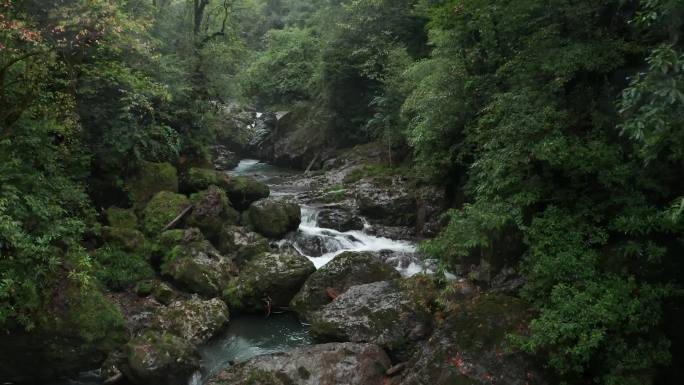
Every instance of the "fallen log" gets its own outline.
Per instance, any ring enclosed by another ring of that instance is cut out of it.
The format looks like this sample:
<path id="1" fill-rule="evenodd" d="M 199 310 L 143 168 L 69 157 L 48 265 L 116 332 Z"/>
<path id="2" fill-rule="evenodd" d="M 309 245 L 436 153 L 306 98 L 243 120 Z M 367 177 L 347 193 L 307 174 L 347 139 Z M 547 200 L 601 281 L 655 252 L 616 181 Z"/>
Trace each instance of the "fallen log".
<path id="1" fill-rule="evenodd" d="M 163 228 L 161 232 L 166 232 L 164 231 L 170 230 L 174 228 L 193 210 L 194 206 L 194 205 L 190 204 L 192 205 L 187 206 L 178 216 Z"/>

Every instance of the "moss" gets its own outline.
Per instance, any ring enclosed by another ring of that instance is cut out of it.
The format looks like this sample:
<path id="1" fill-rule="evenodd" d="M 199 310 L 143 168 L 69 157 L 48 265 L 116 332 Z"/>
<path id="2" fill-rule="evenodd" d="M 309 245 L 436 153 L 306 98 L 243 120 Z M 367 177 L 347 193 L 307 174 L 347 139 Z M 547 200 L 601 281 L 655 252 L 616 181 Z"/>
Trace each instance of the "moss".
<path id="1" fill-rule="evenodd" d="M 143 227 L 145 232 L 149 234 L 158 234 L 163 228 L 180 214 L 190 203 L 186 196 L 166 191 L 162 191 L 155 195 L 148 204 L 143 213 Z"/>
<path id="2" fill-rule="evenodd" d="M 231 201 L 236 209 L 243 210 L 247 209 L 252 202 L 269 197 L 270 191 L 267 185 L 258 181 L 251 177 L 245 176 L 239 176 L 235 177 L 231 177 L 225 187 L 227 193 Z"/>
<path id="3" fill-rule="evenodd" d="M 106 242 L 117 245 L 128 251 L 136 251 L 144 249 L 146 240 L 143 234 L 139 231 L 131 228 L 111 227 L 102 227 L 102 239 Z"/>
<path id="4" fill-rule="evenodd" d="M 224 191 L 216 186 L 212 185 L 208 189 L 192 195 L 190 200 L 194 205 L 193 211 L 186 221 L 187 226 L 199 228 L 205 236 L 213 242 L 218 244 L 219 235 L 224 224 L 236 224 L 239 220 L 239 213 L 231 207 L 231 204 Z"/>
<path id="5" fill-rule="evenodd" d="M 92 253 L 95 269 L 95 277 L 110 290 L 123 290 L 132 286 L 140 280 L 149 278 L 153 276 L 154 272 L 145 255 L 138 251 L 131 252 L 123 249 L 116 245 L 106 244 L 104 246 L 96 250 Z"/>
<path id="6" fill-rule="evenodd" d="M 138 212 L 142 210 L 152 197 L 160 191 L 178 192 L 178 178 L 176 169 L 170 163 L 159 163 L 143 162 L 138 174 L 125 182 L 125 188 L 129 193 L 134 205 L 134 209 Z"/>
<path id="7" fill-rule="evenodd" d="M 133 209 L 123 209 L 116 207 L 111 207 L 106 210 L 106 216 L 108 224 L 113 227 L 123 228 L 130 229 L 136 229 L 138 226 L 138 220 Z"/>
<path id="8" fill-rule="evenodd" d="M 141 297 L 145 297 L 150 295 L 152 292 L 155 286 L 155 281 L 151 280 L 143 280 L 138 282 L 135 286 L 134 290 L 137 295 Z"/>
<path id="9" fill-rule="evenodd" d="M 185 193 L 193 193 L 205 190 L 212 185 L 216 185 L 225 188 L 226 185 L 229 178 L 224 173 L 211 169 L 193 167 L 189 169 L 182 179 L 181 184 L 181 190 Z"/>
<path id="10" fill-rule="evenodd" d="M 301 214 L 299 206 L 294 203 L 270 200 L 262 200 L 251 206 L 247 212 L 248 222 L 250 226 L 254 228 L 254 230 L 267 237 L 277 239 L 283 236 L 290 231 L 295 230 L 298 226 L 301 220 Z"/>

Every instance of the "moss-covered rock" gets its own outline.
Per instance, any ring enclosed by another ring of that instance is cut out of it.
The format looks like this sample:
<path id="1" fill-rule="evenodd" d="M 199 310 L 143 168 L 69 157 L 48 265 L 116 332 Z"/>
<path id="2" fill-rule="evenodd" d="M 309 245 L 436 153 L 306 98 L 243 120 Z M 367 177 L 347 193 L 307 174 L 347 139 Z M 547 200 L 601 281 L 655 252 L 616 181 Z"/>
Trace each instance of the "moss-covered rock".
<path id="1" fill-rule="evenodd" d="M 126 336 L 123 317 L 118 307 L 108 301 L 97 288 L 91 287 L 86 290 L 79 289 L 72 284 L 67 277 L 63 277 L 66 287 L 62 286 L 59 292 L 54 294 L 54 302 L 48 305 L 32 331 L 27 331 L 23 328 L 10 326 L 9 333 L 5 332 L 0 333 L 0 378 L 3 382 L 18 383 L 42 383 L 63 376 L 72 376 L 80 371 L 97 366 L 113 349 L 124 344 Z"/>
<path id="2" fill-rule="evenodd" d="M 211 169 L 192 167 L 182 176 L 180 185 L 181 191 L 187 194 L 190 194 L 205 190 L 211 185 L 215 185 L 225 189 L 228 183 L 229 177 L 225 173 Z"/>
<path id="3" fill-rule="evenodd" d="M 281 238 L 289 232 L 297 229 L 301 221 L 301 211 L 299 206 L 295 203 L 287 201 L 271 199 L 263 199 L 253 203 L 245 213 L 243 218 L 246 224 L 262 235 L 273 239 L 277 239 Z"/>
<path id="4" fill-rule="evenodd" d="M 529 306 L 519 299 L 500 295 L 485 295 L 474 298 L 461 299 L 449 306 L 452 310 L 436 330 L 431 338 L 423 344 L 410 361 L 409 367 L 404 371 L 401 385 L 417 385 L 439 383 L 478 385 L 491 384 L 495 378 L 497 383 L 516 385 L 537 385 L 546 384 L 545 375 L 535 361 L 528 356 L 512 348 L 506 335 L 524 331 L 531 316 Z"/>
<path id="5" fill-rule="evenodd" d="M 137 229 L 138 225 L 138 220 L 136 215 L 133 209 L 124 209 L 116 207 L 111 207 L 106 210 L 106 216 L 109 226 L 119 228 L 133 229 Z"/>
<path id="6" fill-rule="evenodd" d="M 112 227 L 106 226 L 102 228 L 102 238 L 105 242 L 119 246 L 124 250 L 129 251 L 138 251 L 143 249 L 145 245 L 145 237 L 143 233 L 133 228 L 117 227 Z"/>
<path id="7" fill-rule="evenodd" d="M 174 301 L 167 306 L 160 309 L 153 315 L 150 327 L 152 329 L 176 335 L 196 346 L 198 346 L 208 341 L 220 331 L 228 323 L 229 317 L 229 313 L 228 308 L 224 302 L 216 298 L 209 300 L 203 300 L 196 298 Z"/>
<path id="8" fill-rule="evenodd" d="M 185 385 L 193 372 L 199 368 L 199 356 L 195 346 L 182 338 L 170 333 L 162 333 L 150 330 L 128 342 L 124 350 L 125 361 L 121 370 L 129 380 L 138 385 Z"/>
<path id="9" fill-rule="evenodd" d="M 236 208 L 241 211 L 245 210 L 254 202 L 260 199 L 268 198 L 270 194 L 270 191 L 268 186 L 251 177 L 245 176 L 237 176 L 235 177 L 230 177 L 225 185 L 221 185 L 226 191 L 231 201 Z"/>
<path id="10" fill-rule="evenodd" d="M 261 312 L 270 307 L 286 307 L 290 301 L 310 274 L 315 271 L 315 266 L 307 258 L 293 252 L 284 253 L 265 253 L 247 262 L 241 271 L 239 276 L 230 281 L 224 293 L 225 301 L 233 308 L 245 311 Z"/>
<path id="11" fill-rule="evenodd" d="M 198 229 L 189 229 L 184 232 L 182 241 L 171 249 L 164 258 L 161 268 L 162 275 L 178 284 L 182 288 L 188 291 L 211 297 L 219 296 L 230 280 L 236 273 L 236 268 L 233 260 L 220 254 L 201 234 Z"/>
<path id="12" fill-rule="evenodd" d="M 155 235 L 160 233 L 165 226 L 172 221 L 186 208 L 191 204 L 186 196 L 168 191 L 161 191 L 152 198 L 145 208 L 143 214 L 143 227 L 146 233 Z"/>
<path id="13" fill-rule="evenodd" d="M 186 226 L 199 228 L 206 237 L 214 243 L 218 243 L 219 235 L 224 224 L 236 224 L 239 220 L 239 213 L 231 207 L 230 203 L 224 191 L 216 186 L 211 185 L 208 189 L 192 195 L 190 200 L 194 206 L 192 212 L 188 217 L 186 221 Z"/>
<path id="14" fill-rule="evenodd" d="M 129 194 L 136 210 L 140 211 L 144 208 L 151 198 L 161 191 L 178 192 L 178 175 L 175 167 L 168 163 L 161 163 L 143 162 L 138 174 L 129 179 L 125 183 L 125 187 Z"/>
<path id="15" fill-rule="evenodd" d="M 238 264 L 251 259 L 266 252 L 270 251 L 270 245 L 269 240 L 257 233 L 249 231 L 247 228 L 224 223 L 218 238 L 218 250 L 224 254 L 234 256 Z"/>
<path id="16" fill-rule="evenodd" d="M 153 295 L 154 299 L 163 304 L 168 305 L 176 298 L 177 294 L 175 290 L 171 286 L 164 282 L 157 282 L 153 289 L 151 294 Z"/>
<path id="17" fill-rule="evenodd" d="M 301 289 L 290 303 L 290 308 L 298 313 L 299 317 L 305 320 L 309 320 L 313 313 L 332 301 L 328 292 L 330 288 L 339 295 L 351 287 L 357 285 L 400 278 L 400 274 L 393 268 L 379 260 L 379 258 L 370 253 L 346 252 L 337 256 L 324 266 L 319 269 L 308 278 Z"/>
<path id="18" fill-rule="evenodd" d="M 400 280 L 369 283 L 351 287 L 343 294 L 311 316 L 312 327 L 311 331 L 315 338 L 326 341 L 372 342 L 381 346 L 399 361 L 407 359 L 417 342 L 427 337 L 431 329 L 431 315 L 415 302 L 399 281 Z"/>

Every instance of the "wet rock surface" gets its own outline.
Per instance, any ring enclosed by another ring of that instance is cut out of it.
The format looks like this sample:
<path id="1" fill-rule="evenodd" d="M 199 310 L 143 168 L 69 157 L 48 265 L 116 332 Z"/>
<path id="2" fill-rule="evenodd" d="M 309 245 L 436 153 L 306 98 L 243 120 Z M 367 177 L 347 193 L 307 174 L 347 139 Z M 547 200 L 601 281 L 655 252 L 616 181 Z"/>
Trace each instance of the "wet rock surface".
<path id="1" fill-rule="evenodd" d="M 402 385 L 451 384 L 483 385 L 488 384 L 535 385 L 547 384 L 539 365 L 528 356 L 511 348 L 506 337 L 507 333 L 517 333 L 525 328 L 531 315 L 528 306 L 521 300 L 511 297 L 499 295 L 482 295 L 474 298 L 460 299 L 455 311 L 450 312 L 448 318 L 436 330 L 431 338 L 423 343 L 411 359 L 407 368 L 402 374 L 400 381 L 394 382 Z"/>
<path id="2" fill-rule="evenodd" d="M 398 358 L 407 358 L 415 343 L 429 336 L 431 329 L 431 316 L 416 304 L 415 300 L 407 290 L 402 287 L 399 281 L 383 281 L 353 286 L 319 311 L 315 312 L 312 317 L 312 333 L 318 339 L 325 341 L 371 342 L 381 346 L 394 356 Z"/>
<path id="3" fill-rule="evenodd" d="M 267 252 L 271 249 L 269 240 L 258 233 L 250 231 L 246 228 L 229 224 L 224 224 L 219 235 L 218 250 L 226 255 L 231 255 L 235 256 L 236 261 L 239 265 L 263 253 Z"/>
<path id="4" fill-rule="evenodd" d="M 342 232 L 345 232 L 353 230 L 362 230 L 364 227 L 364 223 L 362 218 L 355 215 L 350 210 L 342 209 L 327 208 L 319 211 L 317 218 L 317 223 L 320 227 L 329 228 Z"/>
<path id="5" fill-rule="evenodd" d="M 234 176 L 229 178 L 223 187 L 226 191 L 229 198 L 235 208 L 241 211 L 246 209 L 254 202 L 260 199 L 268 198 L 270 194 L 269 187 L 251 177 L 245 176 Z"/>
<path id="6" fill-rule="evenodd" d="M 305 257 L 293 252 L 280 252 L 276 253 L 265 253 L 247 262 L 241 270 L 240 275 L 228 284 L 224 296 L 227 303 L 233 308 L 245 311 L 264 312 L 269 312 L 271 308 L 280 307 L 286 307 L 305 281 L 315 270 L 314 264 Z"/>
<path id="7" fill-rule="evenodd" d="M 127 378 L 135 384 L 144 385 L 183 385 L 187 383 L 187 379 L 199 366 L 199 356 L 193 344 L 173 334 L 150 331 L 132 339 L 124 348 L 123 359 L 121 370 Z"/>
<path id="8" fill-rule="evenodd" d="M 308 277 L 301 289 L 290 303 L 290 308 L 297 313 L 302 319 L 310 320 L 315 312 L 322 308 L 333 300 L 330 295 L 331 291 L 337 295 L 341 295 L 351 287 L 357 285 L 399 278 L 399 274 L 396 270 L 380 261 L 377 257 L 370 253 L 346 252 L 337 256 L 324 266 Z"/>
<path id="9" fill-rule="evenodd" d="M 296 349 L 285 353 L 262 356 L 254 358 L 244 363 L 217 374 L 208 381 L 208 385 L 241 385 L 245 384 L 262 385 L 361 385 L 382 384 L 385 372 L 391 365 L 390 360 L 379 346 L 371 344 L 337 343 L 331 343 Z"/>
<path id="10" fill-rule="evenodd" d="M 270 199 L 263 199 L 253 203 L 243 215 L 243 222 L 245 222 L 257 232 L 269 238 L 275 239 L 279 239 L 286 235 L 288 232 L 296 230 L 301 221 L 301 210 L 299 205 L 293 202 L 268 198 Z"/>
<path id="11" fill-rule="evenodd" d="M 170 333 L 178 336 L 196 346 L 205 343 L 220 331 L 227 323 L 229 319 L 229 311 L 227 305 L 222 301 L 216 298 L 209 300 L 202 300 L 198 298 L 191 298 L 193 299 L 174 301 L 167 306 L 159 309 L 154 315 L 150 324 L 150 328 L 164 333 Z"/>
<path id="12" fill-rule="evenodd" d="M 160 271 L 164 277 L 171 280 L 180 287 L 192 293 L 196 293 L 210 297 L 220 296 L 224 288 L 237 271 L 234 261 L 228 257 L 222 255 L 204 238 L 198 229 L 190 229 L 181 232 L 183 238 L 179 243 L 172 247 L 165 257 Z"/>

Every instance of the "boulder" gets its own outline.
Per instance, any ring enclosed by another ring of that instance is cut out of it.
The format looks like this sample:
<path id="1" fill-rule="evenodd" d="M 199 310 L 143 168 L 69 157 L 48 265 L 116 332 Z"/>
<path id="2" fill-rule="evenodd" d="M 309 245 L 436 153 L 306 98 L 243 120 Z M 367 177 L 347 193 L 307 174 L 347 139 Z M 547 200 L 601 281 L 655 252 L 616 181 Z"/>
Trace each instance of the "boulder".
<path id="1" fill-rule="evenodd" d="M 312 327 L 311 331 L 315 338 L 325 341 L 369 342 L 378 344 L 396 358 L 402 360 L 408 358 L 414 344 L 430 335 L 431 315 L 420 306 L 410 292 L 402 287 L 399 280 L 369 283 L 352 287 L 311 316 Z"/>
<path id="2" fill-rule="evenodd" d="M 400 385 L 413 385 L 451 383 L 472 385 L 499 384 L 522 385 L 538 385 L 547 384 L 544 373 L 531 357 L 512 348 L 506 336 L 510 333 L 517 333 L 525 329 L 532 314 L 527 304 L 516 298 L 499 295 L 482 295 L 473 299 L 461 300 L 454 305 L 455 309 L 434 333 L 432 337 L 423 343 L 410 360 L 407 368 L 402 374 Z"/>
<path id="3" fill-rule="evenodd" d="M 138 220 L 133 209 L 124 209 L 113 206 L 109 208 L 105 212 L 108 224 L 112 227 L 132 229 L 137 229 L 138 225 Z"/>
<path id="4" fill-rule="evenodd" d="M 331 289 L 338 294 L 342 294 L 351 287 L 357 285 L 400 278 L 400 274 L 393 268 L 379 260 L 379 258 L 369 253 L 346 252 L 337 256 L 310 276 L 290 303 L 290 308 L 298 313 L 299 317 L 305 320 L 310 320 L 312 314 L 333 300 L 327 292 Z"/>
<path id="5" fill-rule="evenodd" d="M 164 333 L 174 334 L 179 337 L 195 346 L 198 346 L 208 341 L 214 336 L 228 323 L 229 317 L 229 313 L 228 308 L 224 302 L 216 298 L 209 300 L 202 300 L 198 298 L 193 298 L 186 300 L 178 300 L 171 303 L 166 307 L 160 308 L 154 315 L 151 322 L 150 328 Z"/>
<path id="6" fill-rule="evenodd" d="M 143 228 L 147 234 L 155 235 L 160 233 L 166 225 L 172 221 L 186 208 L 191 204 L 186 196 L 168 191 L 161 191 L 152 198 L 143 211 Z"/>
<path id="7" fill-rule="evenodd" d="M 356 216 L 350 211 L 342 209 L 324 209 L 319 212 L 317 218 L 317 226 L 324 228 L 328 228 L 343 232 L 354 230 L 363 230 L 364 224 L 362 218 Z"/>
<path id="8" fill-rule="evenodd" d="M 384 379 L 384 373 L 391 365 L 390 360 L 380 347 L 371 344 L 331 343 L 295 349 L 287 352 L 261 356 L 256 357 L 242 364 L 237 365 L 214 375 L 208 381 L 207 385 L 242 385 L 246 384 L 259 385 L 359 385 L 382 384 Z"/>
<path id="9" fill-rule="evenodd" d="M 242 217 L 244 221 L 257 232 L 267 237 L 274 239 L 280 239 L 289 232 L 297 229 L 301 221 L 301 211 L 299 206 L 295 203 L 281 200 L 269 199 L 262 199 L 252 204 Z"/>
<path id="10" fill-rule="evenodd" d="M 270 244 L 268 239 L 255 232 L 250 231 L 246 228 L 229 224 L 224 224 L 218 238 L 218 250 L 226 255 L 231 255 L 235 257 L 237 263 L 240 264 L 270 250 Z"/>
<path id="11" fill-rule="evenodd" d="M 231 281 L 224 293 L 224 297 L 229 305 L 233 308 L 246 311 L 260 311 L 267 310 L 273 307 L 286 307 L 292 298 L 299 290 L 304 282 L 315 270 L 313 263 L 305 257 L 293 252 L 286 252 L 282 253 L 265 253 L 247 262 L 241 271 L 239 276 Z"/>
<path id="12" fill-rule="evenodd" d="M 268 198 L 270 194 L 270 190 L 268 186 L 251 177 L 245 176 L 235 176 L 228 179 L 225 184 L 221 185 L 225 190 L 234 207 L 241 211 L 245 210 L 254 202 L 260 199 Z"/>
<path id="13" fill-rule="evenodd" d="M 124 355 L 125 359 L 122 365 L 121 370 L 127 378 L 135 384 L 144 385 L 186 385 L 191 374 L 199 368 L 199 355 L 194 345 L 180 337 L 170 333 L 162 333 L 150 330 L 132 339 L 124 348 Z"/>
<path id="14" fill-rule="evenodd" d="M 220 254 L 202 235 L 198 229 L 190 229 L 185 231 L 180 244 L 175 245 L 165 257 L 161 267 L 162 275 L 176 283 L 181 287 L 191 292 L 211 297 L 219 296 L 231 278 L 237 272 L 233 260 Z M 169 239 L 179 233 L 175 232 L 168 235 Z"/>
<path id="15" fill-rule="evenodd" d="M 170 286 L 164 282 L 157 282 L 154 286 L 151 293 L 155 300 L 162 304 L 169 305 L 176 297 L 178 293 Z"/>
<path id="16" fill-rule="evenodd" d="M 406 187 L 404 183 L 394 183 L 390 186 L 385 186 L 374 183 L 370 180 L 357 184 L 357 200 L 361 214 L 382 224 L 393 226 L 414 226 L 416 222 L 416 215 L 417 207 L 415 193 Z"/>
<path id="17" fill-rule="evenodd" d="M 143 162 L 137 174 L 124 182 L 125 188 L 129 193 L 135 209 L 138 212 L 142 210 L 152 197 L 161 191 L 178 192 L 178 175 L 175 167 L 168 163 L 161 163 Z"/>
<path id="18" fill-rule="evenodd" d="M 224 188 L 227 183 L 229 176 L 222 172 L 207 168 L 191 167 L 182 177 L 180 183 L 180 190 L 185 193 L 190 194 L 205 190 L 214 185 Z"/>
<path id="19" fill-rule="evenodd" d="M 217 186 L 211 185 L 208 189 L 192 195 L 190 200 L 194 206 L 191 214 L 186 218 L 186 226 L 199 228 L 206 237 L 213 242 L 217 242 L 222 228 L 224 224 L 236 224 L 239 220 L 239 213 L 232 208 L 228 199 L 224 191 Z"/>

